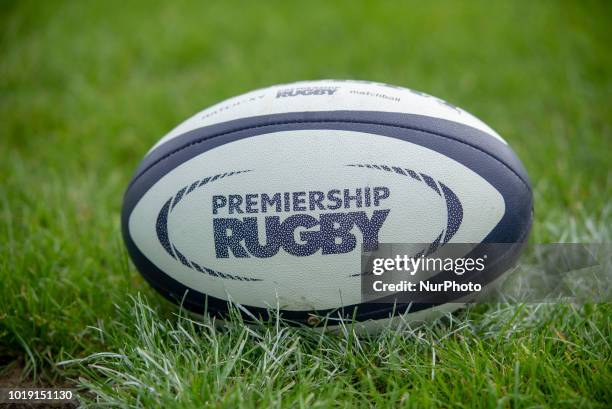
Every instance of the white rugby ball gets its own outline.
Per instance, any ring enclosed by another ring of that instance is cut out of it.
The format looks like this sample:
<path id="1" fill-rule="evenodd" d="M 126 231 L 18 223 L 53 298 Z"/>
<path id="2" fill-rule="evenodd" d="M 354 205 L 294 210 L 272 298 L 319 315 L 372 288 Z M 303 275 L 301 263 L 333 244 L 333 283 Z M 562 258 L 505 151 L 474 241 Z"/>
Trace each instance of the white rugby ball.
<path id="1" fill-rule="evenodd" d="M 362 304 L 360 274 L 362 249 L 374 249 L 380 243 L 430 243 L 436 246 L 451 243 L 520 243 L 526 240 L 532 220 L 532 192 L 526 171 L 506 142 L 492 129 L 467 112 L 437 98 L 405 88 L 363 81 L 320 80 L 278 85 L 237 96 L 197 113 L 162 138 L 144 157 L 125 193 L 122 215 L 123 238 L 134 264 L 151 285 L 166 297 L 195 312 L 207 311 L 218 316 L 226 315 L 230 298 L 257 316 L 266 317 L 269 308 L 277 309 L 288 320 L 313 324 L 312 316 L 346 317 L 360 321 L 390 319 L 393 315 L 426 311 L 434 306 Z"/>

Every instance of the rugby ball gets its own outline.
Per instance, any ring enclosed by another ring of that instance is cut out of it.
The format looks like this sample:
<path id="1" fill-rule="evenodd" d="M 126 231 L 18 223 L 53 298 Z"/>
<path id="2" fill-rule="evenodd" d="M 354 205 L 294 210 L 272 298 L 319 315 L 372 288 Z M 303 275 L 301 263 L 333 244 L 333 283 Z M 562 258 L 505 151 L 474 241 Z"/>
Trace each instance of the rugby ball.
<path id="1" fill-rule="evenodd" d="M 453 243 L 524 243 L 532 221 L 532 193 L 527 173 L 508 143 L 487 125 L 465 111 L 435 97 L 401 87 L 362 81 L 320 80 L 272 86 L 231 98 L 198 113 L 169 132 L 145 155 L 125 193 L 122 214 L 122 232 L 131 259 L 147 281 L 164 296 L 194 312 L 226 316 L 230 301 L 237 303 L 254 316 L 266 318 L 270 309 L 278 310 L 283 317 L 297 323 L 318 324 L 311 318 L 329 316 L 366 321 L 388 320 L 400 314 L 417 314 L 442 305 L 370 304 L 362 302 L 360 268 L 362 251 L 373 250 L 381 243 L 429 243 L 435 247 Z"/>

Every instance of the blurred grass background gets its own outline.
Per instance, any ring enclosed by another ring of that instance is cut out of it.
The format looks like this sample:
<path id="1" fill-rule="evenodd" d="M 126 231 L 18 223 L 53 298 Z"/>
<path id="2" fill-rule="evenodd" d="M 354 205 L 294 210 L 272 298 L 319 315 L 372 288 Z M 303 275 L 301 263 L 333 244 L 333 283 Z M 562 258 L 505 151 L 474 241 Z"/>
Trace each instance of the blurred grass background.
<path id="1" fill-rule="evenodd" d="M 129 296 L 141 292 L 165 313 L 173 310 L 147 287 L 128 261 L 119 235 L 119 214 L 123 191 L 141 157 L 164 133 L 195 112 L 228 97 L 260 87 L 297 80 L 325 78 L 363 79 L 400 85 L 438 96 L 475 114 L 499 132 L 517 152 L 531 175 L 536 201 L 536 218 L 532 238 L 536 242 L 577 241 L 610 241 L 612 78 L 612 2 L 390 2 L 311 2 L 13 1 L 0 1 L 0 340 L 0 364 L 6 377 L 18 370 L 20 377 L 60 383 L 79 374 L 53 366 L 60 360 L 120 347 L 102 338 L 98 329 L 113 327 L 130 328 L 132 324 L 125 315 L 116 316 L 116 305 L 125 305 Z M 609 310 L 595 310 L 595 330 L 610 333 Z M 598 372 L 609 377 L 609 360 Z"/>

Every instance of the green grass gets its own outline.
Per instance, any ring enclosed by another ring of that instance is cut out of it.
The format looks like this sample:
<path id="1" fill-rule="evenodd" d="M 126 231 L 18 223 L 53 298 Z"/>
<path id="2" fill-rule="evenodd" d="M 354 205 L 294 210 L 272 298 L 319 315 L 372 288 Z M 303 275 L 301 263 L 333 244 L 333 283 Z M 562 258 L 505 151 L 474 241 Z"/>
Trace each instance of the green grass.
<path id="1" fill-rule="evenodd" d="M 611 401 L 611 305 L 480 306 L 424 327 L 386 331 L 378 337 L 356 338 L 350 329 L 338 336 L 273 325 L 247 329 L 236 319 L 224 330 L 186 319 L 150 289 L 129 262 L 118 231 L 122 193 L 142 155 L 169 129 L 198 110 L 230 96 L 259 87 L 301 79 L 332 78 L 367 79 L 401 85 L 439 96 L 476 114 L 506 138 L 526 165 L 534 186 L 536 219 L 532 236 L 533 242 L 611 242 L 612 73 L 612 7 L 604 2 L 406 3 L 261 3 L 80 2 L 0 2 L 0 383 L 17 373 L 26 382 L 55 385 L 76 384 L 91 391 L 88 399 L 113 406 L 270 406 L 545 407 L 608 407 Z"/>

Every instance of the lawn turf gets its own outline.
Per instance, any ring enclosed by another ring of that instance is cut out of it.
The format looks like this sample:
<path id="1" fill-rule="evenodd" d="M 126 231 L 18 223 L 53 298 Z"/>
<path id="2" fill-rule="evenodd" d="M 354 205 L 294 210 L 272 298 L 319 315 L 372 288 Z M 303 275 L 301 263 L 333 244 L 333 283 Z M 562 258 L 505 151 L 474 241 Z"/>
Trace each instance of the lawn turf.
<path id="1" fill-rule="evenodd" d="M 98 394 L 98 400 L 115 405 L 162 405 L 277 406 L 326 407 L 330 406 L 495 407 L 607 407 L 612 400 L 610 305 L 479 306 L 427 327 L 387 331 L 379 337 L 330 336 L 274 326 L 247 331 L 237 321 L 223 332 L 175 316 L 176 310 L 150 289 L 129 262 L 119 234 L 121 196 L 140 158 L 164 133 L 194 112 L 230 96 L 263 86 L 303 79 L 334 78 L 364 79 L 402 85 L 440 97 L 477 115 L 504 136 L 521 157 L 531 176 L 535 198 L 534 242 L 611 242 L 612 66 L 612 7 L 604 2 L 445 2 L 441 3 L 349 2 L 214 2 L 69 2 L 5 1 L 0 3 L 0 342 L 0 378 L 51 385 L 79 384 Z"/>

